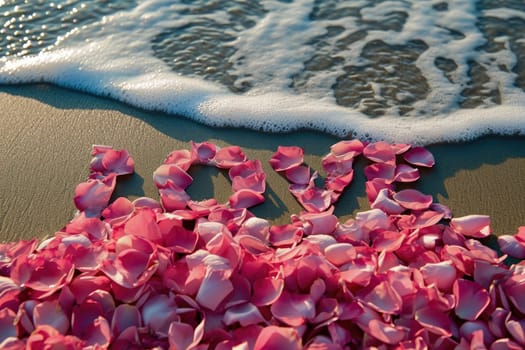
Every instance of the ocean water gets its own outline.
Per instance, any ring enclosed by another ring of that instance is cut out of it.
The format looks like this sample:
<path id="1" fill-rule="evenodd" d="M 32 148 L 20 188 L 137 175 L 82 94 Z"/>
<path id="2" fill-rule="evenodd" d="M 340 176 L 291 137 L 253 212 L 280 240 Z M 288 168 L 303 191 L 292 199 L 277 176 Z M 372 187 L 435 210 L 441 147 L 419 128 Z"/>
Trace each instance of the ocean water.
<path id="1" fill-rule="evenodd" d="M 306 128 L 343 136 L 423 144 L 471 139 L 486 134 L 525 134 L 525 2 L 521 0 L 180 0 L 113 1 L 95 0 L 77 1 L 0 0 L 0 84 L 11 84 L 45 82 L 112 98 L 140 108 L 165 112 L 176 118 L 185 117 L 213 126 L 245 127 L 268 132 L 283 132 Z"/>

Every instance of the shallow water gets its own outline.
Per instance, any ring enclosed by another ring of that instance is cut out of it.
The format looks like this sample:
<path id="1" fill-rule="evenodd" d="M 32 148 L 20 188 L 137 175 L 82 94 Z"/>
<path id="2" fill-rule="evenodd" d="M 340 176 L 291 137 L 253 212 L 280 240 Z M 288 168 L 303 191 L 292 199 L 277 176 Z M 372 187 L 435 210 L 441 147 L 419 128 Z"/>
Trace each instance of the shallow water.
<path id="1" fill-rule="evenodd" d="M 363 0 L 357 1 L 317 0 L 277 1 L 164 1 L 160 0 L 132 1 L 18 1 L 0 1 L 0 83 L 48 82 L 100 95 L 105 95 L 139 107 L 180 115 L 211 125 L 222 126 L 243 126 L 266 131 L 287 131 L 300 128 L 311 128 L 342 136 L 349 134 L 363 138 L 422 143 L 468 139 L 489 133 L 525 133 L 525 3 L 516 0 L 498 1 Z"/>

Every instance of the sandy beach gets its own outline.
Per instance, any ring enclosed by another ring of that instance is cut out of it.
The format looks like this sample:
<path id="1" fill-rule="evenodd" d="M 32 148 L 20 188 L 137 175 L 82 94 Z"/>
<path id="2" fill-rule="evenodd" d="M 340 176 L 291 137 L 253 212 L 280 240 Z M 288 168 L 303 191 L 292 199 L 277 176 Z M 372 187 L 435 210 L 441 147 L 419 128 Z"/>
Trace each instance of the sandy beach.
<path id="1" fill-rule="evenodd" d="M 211 128 L 183 119 L 167 116 L 160 113 L 142 111 L 111 100 L 47 85 L 0 86 L 0 125 L 0 144 L 0 241 L 11 241 L 51 235 L 66 224 L 74 215 L 73 194 L 76 185 L 87 177 L 91 146 L 96 143 L 127 149 L 136 162 L 136 174 L 120 179 L 114 196 L 127 196 L 133 198 L 144 196 L 159 198 L 151 179 L 153 171 L 159 166 L 169 152 L 175 149 L 189 148 L 189 141 L 212 141 L 221 146 L 234 144 L 241 146 L 249 158 L 257 158 L 263 162 L 268 179 L 265 203 L 253 209 L 254 213 L 275 223 L 287 223 L 291 213 L 298 213 L 301 209 L 287 189 L 287 182 L 270 168 L 268 161 L 278 145 L 296 145 L 305 148 L 306 162 L 315 169 L 320 169 L 320 159 L 338 139 L 334 137 L 314 132 L 303 131 L 282 135 L 272 135 L 246 130 L 226 128 L 222 129 Z M 429 147 L 436 159 L 436 167 L 423 172 L 415 187 L 434 196 L 434 201 L 450 206 L 455 216 L 471 214 L 486 214 L 491 216 L 494 234 L 513 234 L 519 225 L 525 225 L 525 137 L 486 137 L 469 143 L 433 145 Z M 192 168 L 191 174 L 195 179 L 188 191 L 195 200 L 214 197 L 221 201 L 228 200 L 230 186 L 227 173 L 211 168 Z M 361 163 L 357 165 L 355 182 L 338 202 L 335 213 L 343 222 L 357 211 L 367 209 Z"/>

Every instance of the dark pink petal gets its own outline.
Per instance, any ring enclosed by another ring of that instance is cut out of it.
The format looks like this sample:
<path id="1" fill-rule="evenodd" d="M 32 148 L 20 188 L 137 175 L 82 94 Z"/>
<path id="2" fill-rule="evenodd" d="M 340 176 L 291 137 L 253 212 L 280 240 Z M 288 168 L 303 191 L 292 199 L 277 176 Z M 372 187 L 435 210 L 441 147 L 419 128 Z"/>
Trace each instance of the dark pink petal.
<path id="1" fill-rule="evenodd" d="M 394 181 L 401 182 L 412 182 L 417 181 L 420 177 L 419 171 L 417 168 L 413 168 L 405 164 L 400 164 L 396 166 L 395 170 Z"/>
<path id="2" fill-rule="evenodd" d="M 377 284 L 363 297 L 363 301 L 366 302 L 369 307 L 379 312 L 387 314 L 392 314 L 397 313 L 400 311 L 402 304 L 402 300 L 398 293 L 392 287 L 389 282 L 385 280 Z"/>
<path id="3" fill-rule="evenodd" d="M 455 313 L 459 317 L 466 320 L 476 320 L 489 304 L 490 302 L 490 297 L 487 291 L 475 282 L 461 279 L 454 282 L 453 291 L 456 301 Z"/>
<path id="4" fill-rule="evenodd" d="M 302 349 L 302 344 L 301 337 L 295 329 L 286 327 L 271 326 L 264 327 L 257 338 L 253 350 L 298 350 Z"/>
<path id="5" fill-rule="evenodd" d="M 377 178 L 366 182 L 365 185 L 367 197 L 370 204 L 374 202 L 376 199 L 380 190 L 385 189 L 392 190 L 393 188 L 392 184 L 387 180 L 379 178 Z"/>
<path id="6" fill-rule="evenodd" d="M 175 188 L 185 189 L 193 182 L 193 178 L 184 170 L 178 166 L 174 164 L 162 164 L 157 168 L 153 174 L 153 181 L 157 188 L 166 188 L 170 182 Z"/>
<path id="7" fill-rule="evenodd" d="M 382 163 L 388 163 L 395 162 L 395 158 L 396 154 L 394 149 L 391 146 L 391 145 L 383 141 L 378 141 L 380 142 L 371 143 L 366 146 L 363 151 L 364 156 L 371 160 L 375 162 Z"/>
<path id="8" fill-rule="evenodd" d="M 253 284 L 253 293 L 251 301 L 256 306 L 263 306 L 273 304 L 280 296 L 283 290 L 284 286 L 284 280 L 277 278 L 266 277 L 255 280 Z"/>
<path id="9" fill-rule="evenodd" d="M 417 310 L 415 314 L 415 320 L 425 328 L 429 331 L 436 334 L 444 336 L 451 336 L 452 321 L 448 315 L 442 311 L 436 308 L 429 306 Z"/>
<path id="10" fill-rule="evenodd" d="M 307 319 L 313 319 L 315 316 L 315 304 L 309 295 L 293 294 L 283 291 L 280 296 L 271 306 L 271 311 L 274 317 L 290 326 L 296 327 L 305 323 Z"/>
<path id="11" fill-rule="evenodd" d="M 525 314 L 525 281 L 522 274 L 520 275 L 514 275 L 507 279 L 503 285 L 503 289 L 512 303 L 520 312 Z"/>
<path id="12" fill-rule="evenodd" d="M 375 163 L 365 167 L 364 172 L 367 180 L 370 180 L 378 178 L 383 179 L 390 181 L 394 181 L 395 169 L 395 165 L 387 163 Z"/>
<path id="13" fill-rule="evenodd" d="M 488 321 L 488 326 L 492 334 L 499 338 L 504 338 L 507 334 L 506 325 L 506 321 L 508 316 L 510 312 L 503 308 L 498 307 L 491 313 L 491 317 Z"/>
<path id="14" fill-rule="evenodd" d="M 129 235 L 140 237 L 154 242 L 158 242 L 162 240 L 162 236 L 158 225 L 156 219 L 156 215 L 154 211 L 147 209 L 143 209 L 138 211 L 132 218 L 127 221 L 124 227 L 124 232 Z"/>
<path id="15" fill-rule="evenodd" d="M 84 332 L 84 339 L 88 345 L 100 348 L 104 348 L 109 346 L 112 336 L 110 327 L 109 323 L 107 319 L 101 316 L 94 319 L 91 325 L 87 326 Z"/>
<path id="16" fill-rule="evenodd" d="M 435 163 L 434 157 L 429 151 L 422 147 L 414 147 L 404 154 L 404 159 L 411 164 L 426 167 L 432 167 Z"/>
<path id="17" fill-rule="evenodd" d="M 132 174 L 134 171 L 134 162 L 126 150 L 115 150 L 109 146 L 102 146 L 94 145 L 91 153 L 94 157 L 91 162 L 90 169 L 91 173 L 98 172 L 107 175 L 110 173 L 114 173 L 117 175 Z"/>
<path id="18" fill-rule="evenodd" d="M 226 325 L 230 326 L 238 322 L 241 327 L 245 327 L 247 326 L 265 322 L 264 318 L 261 314 L 256 306 L 249 302 L 247 303 L 231 307 L 226 311 L 224 315 L 223 320 Z"/>
<path id="19" fill-rule="evenodd" d="M 510 235 L 503 235 L 498 237 L 498 243 L 500 248 L 503 253 L 508 255 L 511 257 L 519 259 L 525 259 L 525 246 L 522 242 L 517 240 L 514 236 Z"/>
<path id="20" fill-rule="evenodd" d="M 0 309 L 0 345 L 5 340 L 10 337 L 17 337 L 17 329 L 15 325 L 16 314 L 11 310 L 7 308 Z"/>
<path id="21" fill-rule="evenodd" d="M 469 215 L 464 217 L 454 218 L 450 221 L 450 227 L 456 232 L 462 235 L 477 238 L 483 238 L 489 236 L 491 232 L 490 223 L 490 217 L 486 215 Z"/>
<path id="22" fill-rule="evenodd" d="M 191 152 L 187 150 L 175 150 L 170 153 L 166 158 L 163 163 L 166 164 L 174 164 L 181 168 L 183 170 L 187 171 L 195 160 L 192 156 Z"/>
<path id="23" fill-rule="evenodd" d="M 25 286 L 39 292 L 39 297 L 44 298 L 54 293 L 59 290 L 70 281 L 73 276 L 74 271 L 74 267 L 72 263 L 69 259 L 62 258 L 50 260 L 44 260 L 41 256 L 32 261 L 31 262 L 32 272 L 29 279 L 25 282 Z M 12 273 L 12 277 L 14 278 L 14 273 Z"/>
<path id="24" fill-rule="evenodd" d="M 197 162 L 201 164 L 207 164 L 214 158 L 216 154 L 217 148 L 214 144 L 208 142 L 196 143 L 190 140 L 191 150 L 191 155 L 193 159 Z"/>
<path id="25" fill-rule="evenodd" d="M 409 150 L 412 146 L 410 144 L 406 144 L 398 143 L 400 144 L 394 143 L 390 145 L 392 146 L 391 147 L 397 155 L 402 154 Z"/>
<path id="26" fill-rule="evenodd" d="M 170 348 L 175 350 L 184 349 L 198 349 L 197 345 L 201 341 L 204 334 L 203 330 L 205 321 L 203 317 L 203 319 L 194 329 L 190 324 L 179 322 L 172 322 L 169 328 L 169 333 L 168 337 Z"/>
<path id="27" fill-rule="evenodd" d="M 240 164 L 246 161 L 246 156 L 239 146 L 228 146 L 222 148 L 217 151 L 214 159 L 217 167 L 222 168 L 228 169 L 232 167 Z"/>
<path id="28" fill-rule="evenodd" d="M 117 335 L 121 333 L 125 330 L 130 327 L 141 327 L 142 323 L 140 312 L 136 306 L 127 304 L 122 304 L 117 306 L 114 312 L 111 326 L 113 333 Z"/>
<path id="29" fill-rule="evenodd" d="M 85 182 L 78 184 L 75 190 L 74 201 L 75 205 L 80 211 L 84 211 L 91 216 L 98 216 L 103 209 L 106 208 L 116 185 L 116 175 L 112 173 L 102 179 L 89 179 Z"/>
<path id="30" fill-rule="evenodd" d="M 489 327 L 487 323 L 484 321 L 477 320 L 479 321 L 468 321 L 462 324 L 459 330 L 460 335 L 464 338 L 471 342 L 471 346 L 477 343 L 481 347 L 485 344 L 491 344 L 495 339 L 494 335 L 492 335 Z"/>
<path id="31" fill-rule="evenodd" d="M 407 189 L 398 192 L 393 195 L 394 200 L 395 200 L 404 207 L 408 209 L 417 210 L 423 210 L 429 208 L 433 200 L 431 195 L 425 195 L 417 190 L 411 189 Z"/>
<path id="32" fill-rule="evenodd" d="M 276 152 L 269 161 L 272 167 L 276 171 L 284 171 L 300 165 L 304 162 L 304 152 L 302 148 L 294 146 L 279 146 Z"/>
<path id="33" fill-rule="evenodd" d="M 229 201 L 230 207 L 236 209 L 245 208 L 249 208 L 255 206 L 264 202 L 265 198 L 261 193 L 248 189 L 243 189 L 236 192 L 230 196 Z"/>
<path id="34" fill-rule="evenodd" d="M 128 198 L 123 197 L 119 197 L 114 201 L 106 208 L 102 211 L 102 215 L 106 222 L 110 223 L 111 225 L 115 225 L 123 222 L 128 219 L 132 215 L 135 208 L 132 202 L 127 199 Z"/>
<path id="35" fill-rule="evenodd" d="M 346 187 L 352 182 L 354 174 L 354 173 L 353 169 L 351 171 L 344 175 L 336 176 L 330 176 L 325 179 L 325 188 L 332 191 L 337 192 L 343 192 Z M 332 202 L 335 202 L 335 199 L 333 199 Z"/>

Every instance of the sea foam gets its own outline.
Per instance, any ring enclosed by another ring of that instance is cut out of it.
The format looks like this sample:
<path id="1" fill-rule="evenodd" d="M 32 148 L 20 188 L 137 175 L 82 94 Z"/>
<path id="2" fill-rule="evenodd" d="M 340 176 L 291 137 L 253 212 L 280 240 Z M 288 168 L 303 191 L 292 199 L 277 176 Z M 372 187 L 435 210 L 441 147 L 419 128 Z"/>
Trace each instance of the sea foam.
<path id="1" fill-rule="evenodd" d="M 525 134 L 525 97 L 518 63 L 524 41 L 509 32 L 494 36 L 486 27 L 497 26 L 510 19 L 523 29 L 523 11 L 507 8 L 480 8 L 474 0 L 460 0 L 448 3 L 437 1 L 293 1 L 231 2 L 214 7 L 200 0 L 191 3 L 155 0 L 147 0 L 130 9 L 118 11 L 91 23 L 79 26 L 56 38 L 55 43 L 33 55 L 4 56 L 0 61 L 0 82 L 6 84 L 45 82 L 113 98 L 137 107 L 185 117 L 208 125 L 244 127 L 270 132 L 286 132 L 303 128 L 318 130 L 340 136 L 350 135 L 364 139 L 423 144 L 471 139 L 486 134 Z"/>

